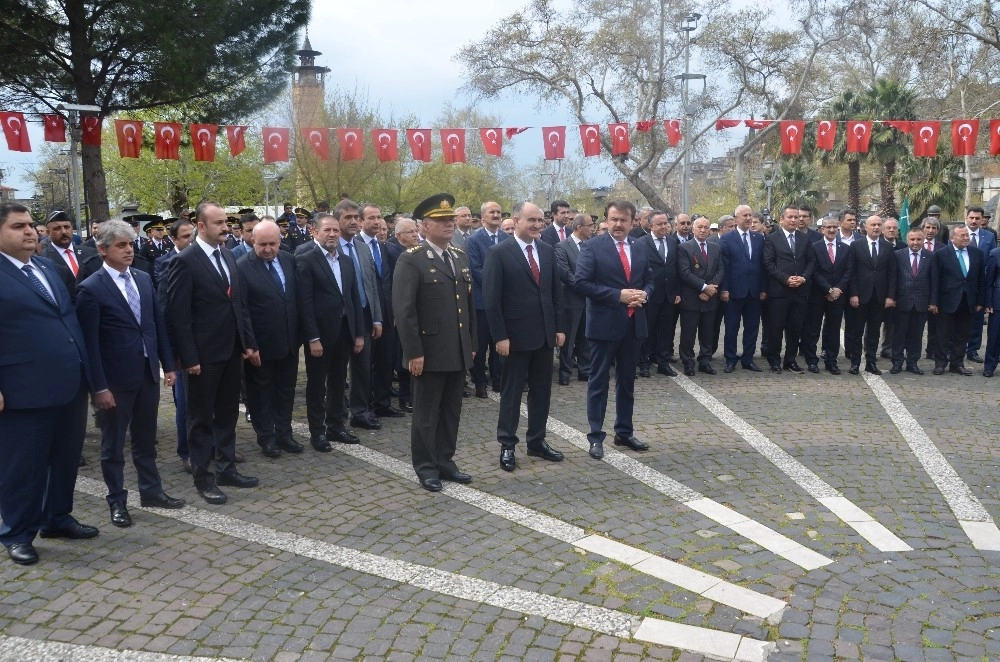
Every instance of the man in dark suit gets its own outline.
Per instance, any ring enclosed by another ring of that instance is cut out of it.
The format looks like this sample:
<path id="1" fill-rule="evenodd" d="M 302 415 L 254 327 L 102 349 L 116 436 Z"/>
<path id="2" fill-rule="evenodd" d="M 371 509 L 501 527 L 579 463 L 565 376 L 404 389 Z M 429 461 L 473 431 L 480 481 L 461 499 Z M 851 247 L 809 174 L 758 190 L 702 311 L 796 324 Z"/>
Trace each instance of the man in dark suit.
<path id="1" fill-rule="evenodd" d="M 249 253 L 253 252 L 253 230 L 260 220 L 254 213 L 244 214 L 240 219 L 241 240 L 237 246 L 232 249 L 232 254 L 235 260 L 239 260 L 243 256 Z"/>
<path id="2" fill-rule="evenodd" d="M 94 248 L 76 246 L 73 241 L 74 225 L 69 215 L 63 211 L 54 211 L 46 219 L 49 241 L 40 255 L 51 260 L 57 264 L 65 265 L 72 274 L 73 278 L 72 284 L 68 287 L 71 297 L 75 297 L 75 284 L 84 263 L 93 258 L 99 259 Z"/>
<path id="3" fill-rule="evenodd" d="M 853 259 L 849 246 L 840 242 L 839 221 L 834 217 L 827 217 L 823 219 L 822 230 L 823 239 L 812 244 L 816 266 L 809 302 L 803 351 L 810 372 L 818 373 L 817 346 L 822 336 L 821 354 L 827 371 L 839 376 L 838 356 L 840 351 L 842 325 L 849 286 L 853 273 Z"/>
<path id="4" fill-rule="evenodd" d="M 679 351 L 685 375 L 694 377 L 695 367 L 694 341 L 697 332 L 699 347 L 697 359 L 697 370 L 712 375 L 717 373 L 711 364 L 715 316 L 719 301 L 719 292 L 725 273 L 718 242 L 709 242 L 711 223 L 707 217 L 701 217 L 693 222 L 693 240 L 680 246 L 680 254 L 677 262 L 680 285 L 680 309 L 681 332 Z"/>
<path id="5" fill-rule="evenodd" d="M 919 226 L 924 233 L 924 242 L 923 247 L 928 253 L 933 254 L 947 246 L 947 242 L 940 239 L 940 222 L 938 217 L 930 216 L 926 216 L 921 222 Z M 928 319 L 927 330 L 927 337 L 926 358 L 930 359 L 934 359 L 937 351 L 936 330 L 936 316 Z"/>
<path id="6" fill-rule="evenodd" d="M 252 250 L 235 262 L 247 290 L 248 310 L 260 354 L 260 365 L 245 365 L 246 401 L 259 446 L 266 457 L 279 457 L 282 450 L 291 453 L 301 453 L 304 447 L 294 440 L 291 425 L 301 343 L 294 258 L 280 249 L 280 229 L 271 221 L 256 223 L 251 236 L 245 233 L 244 238 L 252 244 Z"/>
<path id="7" fill-rule="evenodd" d="M 896 272 L 892 246 L 881 237 L 881 216 L 874 215 L 868 217 L 865 223 L 865 238 L 853 242 L 850 247 L 853 269 L 848 292 L 850 305 L 845 309 L 847 329 L 845 336 L 846 354 L 851 361 L 850 374 L 859 375 L 863 346 L 866 372 L 877 375 L 882 373 L 877 364 L 882 319 L 885 310 L 894 307 L 895 302 L 889 295 L 895 288 Z"/>
<path id="8" fill-rule="evenodd" d="M 763 249 L 764 266 L 769 278 L 767 287 L 770 336 L 767 341 L 767 357 L 772 373 L 780 374 L 783 368 L 797 374 L 804 372 L 796 361 L 799 340 L 807 311 L 809 289 L 815 269 L 815 255 L 805 233 L 799 232 L 798 208 L 786 205 L 779 220 L 780 226 L 766 237 Z M 782 336 L 785 340 L 785 351 L 783 364 L 781 358 Z"/>
<path id="9" fill-rule="evenodd" d="M 418 245 L 420 241 L 416 223 L 411 218 L 398 216 L 395 222 L 393 231 L 396 241 L 388 243 L 388 249 L 391 268 L 394 274 L 396 264 L 401 254 L 407 249 Z M 400 341 L 398 327 L 394 327 L 393 331 L 395 347 L 394 363 L 398 379 L 399 404 L 401 409 L 409 413 L 413 413 L 411 386 L 411 381 L 406 362 L 403 360 L 402 347 Z"/>
<path id="10" fill-rule="evenodd" d="M 980 250 L 969 245 L 969 228 L 963 225 L 951 230 L 951 244 L 934 254 L 936 286 L 932 288 L 931 304 L 937 307 L 938 311 L 935 322 L 937 346 L 934 375 L 942 375 L 947 367 L 951 372 L 967 376 L 973 372 L 964 366 L 965 352 L 975 313 L 982 309 L 985 303 L 985 271 L 983 255 Z"/>
<path id="11" fill-rule="evenodd" d="M 89 354 L 94 405 L 102 411 L 101 467 L 107 489 L 112 524 L 119 527 L 131 526 L 132 520 L 126 506 L 128 493 L 124 484 L 124 448 L 126 435 L 131 428 L 131 457 L 136 468 L 141 505 L 145 507 L 181 508 L 185 501 L 170 497 L 164 492 L 156 461 L 156 440 L 160 369 L 162 364 L 166 386 L 172 386 L 175 379 L 174 362 L 162 313 L 156 300 L 150 276 L 130 267 L 134 252 L 134 233 L 129 225 L 121 221 L 107 221 L 101 225 L 95 237 L 97 249 L 104 261 L 104 268 L 83 281 L 78 288 L 76 308 Z"/>
<path id="12" fill-rule="evenodd" d="M 567 338 L 559 353 L 559 385 L 568 385 L 574 368 L 577 372 L 579 382 L 589 379 L 590 363 L 590 353 L 585 334 L 585 315 L 586 299 L 576 291 L 575 272 L 581 244 L 593 235 L 594 222 L 588 214 L 577 214 L 571 222 L 572 234 L 564 241 L 558 243 L 555 247 L 555 259 L 558 272 L 562 285 L 562 302 L 565 312 L 567 328 Z"/>
<path id="13" fill-rule="evenodd" d="M 506 242 L 488 253 L 484 271 L 484 294 L 487 316 L 496 342 L 498 354 L 505 357 L 505 366 L 501 382 L 500 406 L 497 427 L 497 439 L 501 446 L 500 467 L 506 471 L 513 471 L 516 465 L 515 450 L 522 395 L 526 384 L 529 390 L 526 442 L 528 456 L 537 456 L 549 461 L 563 461 L 563 454 L 550 446 L 545 440 L 551 393 L 553 349 L 564 345 L 566 327 L 561 299 L 562 289 L 555 262 L 554 250 L 540 238 L 544 225 L 544 215 L 540 208 L 528 202 L 521 202 L 514 207 L 515 241 Z"/>
<path id="14" fill-rule="evenodd" d="M 680 302 L 680 288 L 677 269 L 678 245 L 675 237 L 670 234 L 669 216 L 665 212 L 653 210 L 649 216 L 650 233 L 643 233 L 637 240 L 637 245 L 644 247 L 653 275 L 653 289 L 649 301 L 644 305 L 647 324 L 647 335 L 642 344 L 638 361 L 639 377 L 650 377 L 650 366 L 655 363 L 659 374 L 673 376 L 677 374 L 669 364 L 678 314 L 676 309 Z"/>
<path id="15" fill-rule="evenodd" d="M 991 378 L 1000 362 L 1000 248 L 995 248 L 989 254 L 986 261 L 985 284 L 985 309 L 989 314 L 987 332 L 987 344 L 985 352 L 983 373 L 985 377 Z"/>
<path id="16" fill-rule="evenodd" d="M 634 404 L 634 386 L 636 365 L 642 340 L 647 334 L 644 305 L 653 290 L 652 273 L 645 250 L 628 237 L 636 211 L 632 203 L 625 201 L 611 201 L 606 205 L 605 218 L 608 232 L 582 244 L 576 272 L 577 289 L 587 298 L 586 335 L 591 347 L 591 370 L 587 393 L 587 414 L 589 426 L 590 457 L 602 460 L 604 453 L 603 444 L 606 434 L 603 430 L 608 398 L 610 368 L 613 361 L 616 368 L 616 392 L 615 443 L 639 451 L 648 449 L 648 445 L 635 437 L 632 420 Z"/>
<path id="17" fill-rule="evenodd" d="M 230 253 L 223 246 L 228 230 L 226 212 L 215 202 L 201 202 L 196 209 L 197 235 L 193 242 L 169 263 L 166 280 L 167 292 L 167 321 L 175 351 L 179 358 L 179 368 L 187 371 L 188 441 L 196 489 L 208 503 L 221 504 L 228 500 L 218 486 L 251 487 L 258 485 L 257 478 L 240 475 L 235 466 L 235 446 L 241 379 L 241 364 L 244 359 L 258 366 L 260 359 L 245 301 L 245 287 Z M 211 470 L 213 454 L 218 459 L 217 472 Z"/>
<path id="18" fill-rule="evenodd" d="M 312 448 L 320 452 L 331 452 L 330 441 L 356 445 L 361 440 L 347 429 L 348 410 L 345 401 L 344 392 L 349 358 L 363 349 L 367 332 L 358 294 L 358 285 L 352 261 L 339 250 L 341 236 L 339 222 L 332 214 L 318 214 L 312 221 L 313 249 L 307 250 L 301 245 L 295 258 L 298 305 L 302 336 L 306 343 L 305 361 L 307 378 L 306 393 L 307 414 Z"/>
<path id="19" fill-rule="evenodd" d="M 761 303 L 766 297 L 767 279 L 763 264 L 764 235 L 750 231 L 752 211 L 748 205 L 739 205 L 734 211 L 736 229 L 721 236 L 719 240 L 724 276 L 721 286 L 720 300 L 726 303 L 725 321 L 726 327 L 724 342 L 725 372 L 732 373 L 738 360 L 744 369 L 756 372 L 763 371 L 752 359 L 756 350 L 760 325 Z M 737 340 L 741 325 L 743 332 L 742 354 L 737 355 Z"/>
<path id="20" fill-rule="evenodd" d="M 98 535 L 98 529 L 81 524 L 72 515 L 74 491 L 87 420 L 88 359 L 85 343 L 68 291 L 49 259 L 34 256 L 38 240 L 28 208 L 14 203 L 1 203 L 0 208 L 0 330 L 0 459 L 0 540 L 13 562 L 27 566 L 39 560 L 32 543 L 39 530 L 43 537 L 90 538 Z"/>
<path id="21" fill-rule="evenodd" d="M 895 308 L 888 308 L 883 311 L 881 353 L 881 358 L 891 359 L 895 317 Z M 893 252 L 907 248 L 907 243 L 904 238 L 900 238 L 900 229 L 898 219 L 890 217 L 884 220 L 882 226 L 882 237 L 890 246 Z"/>
<path id="22" fill-rule="evenodd" d="M 556 200 L 551 203 L 550 207 L 552 220 L 552 224 L 544 228 L 542 232 L 541 239 L 553 247 L 557 244 L 569 238 L 572 232 L 571 220 L 573 216 L 568 202 L 561 200 Z"/>
<path id="23" fill-rule="evenodd" d="M 984 209 L 979 206 L 967 207 L 965 223 L 970 235 L 970 247 L 978 249 L 983 255 L 985 259 L 997 245 L 995 234 L 984 229 Z M 983 359 L 978 352 L 982 346 L 982 339 L 985 313 L 980 311 L 975 314 L 966 350 L 966 356 L 971 362 L 982 363 Z"/>
<path id="24" fill-rule="evenodd" d="M 448 194 L 439 194 L 423 201 L 414 211 L 414 217 L 422 218 L 421 229 L 426 240 L 399 256 L 394 277 L 393 304 L 405 360 L 412 378 L 413 414 L 411 421 L 411 461 L 421 486 L 428 491 L 436 492 L 442 489 L 442 480 L 464 483 L 471 482 L 472 477 L 460 470 L 454 461 L 461 414 L 465 373 L 473 364 L 477 320 L 474 315 L 473 279 L 470 267 L 464 252 L 449 245 L 454 226 L 454 198 Z"/>
<path id="25" fill-rule="evenodd" d="M 907 234 L 907 248 L 895 251 L 894 255 L 896 275 L 894 291 L 888 296 L 895 301 L 895 315 L 892 348 L 892 361 L 891 374 L 900 374 L 905 357 L 907 371 L 919 375 L 924 374 L 918 365 L 921 354 L 921 343 L 928 312 L 936 313 L 937 308 L 930 305 L 935 284 L 933 255 L 923 249 L 924 233 L 918 228 L 911 228 Z"/>
<path id="26" fill-rule="evenodd" d="M 487 398 L 487 384 L 491 382 L 493 391 L 499 392 L 504 359 L 496 353 L 494 340 L 491 334 L 483 297 L 483 272 L 487 251 L 501 242 L 511 239 L 511 235 L 501 231 L 502 216 L 500 204 L 490 201 L 481 206 L 482 227 L 471 234 L 467 241 L 467 253 L 473 279 L 478 337 L 474 363 L 471 371 L 476 397 Z"/>
<path id="27" fill-rule="evenodd" d="M 168 253 L 173 246 L 166 236 L 167 226 L 177 220 L 176 218 L 167 219 L 157 216 L 151 220 L 146 222 L 142 227 L 143 232 L 147 235 L 147 240 L 138 254 L 151 265 L 155 263 L 156 259 Z"/>

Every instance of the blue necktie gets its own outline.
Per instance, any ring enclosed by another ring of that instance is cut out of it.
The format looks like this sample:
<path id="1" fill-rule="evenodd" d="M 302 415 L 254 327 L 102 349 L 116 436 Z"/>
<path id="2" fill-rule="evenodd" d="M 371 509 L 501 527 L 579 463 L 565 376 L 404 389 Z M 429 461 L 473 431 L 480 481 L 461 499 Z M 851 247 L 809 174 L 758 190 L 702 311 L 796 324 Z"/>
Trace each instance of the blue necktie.
<path id="1" fill-rule="evenodd" d="M 742 236 L 745 252 L 749 260 L 750 257 L 750 247 L 748 241 L 748 233 L 744 232 L 743 231 Z"/>
<path id="2" fill-rule="evenodd" d="M 957 250 L 958 255 L 960 264 L 962 269 L 963 277 L 968 277 L 968 268 L 965 256 L 965 250 Z"/>
<path id="3" fill-rule="evenodd" d="M 347 241 L 345 245 L 354 266 L 359 290 L 360 302 L 362 308 L 368 307 L 368 301 L 364 287 L 364 281 L 360 263 L 354 249 L 355 248 L 352 241 Z"/>
<path id="4" fill-rule="evenodd" d="M 45 298 L 51 304 L 58 307 L 58 305 L 53 297 L 35 273 L 31 265 L 26 265 L 22 267 L 22 271 L 26 274 L 29 280 L 33 285 Z"/>
<path id="5" fill-rule="evenodd" d="M 370 239 L 370 245 L 378 276 L 381 278 L 382 274 L 382 258 L 380 253 L 377 238 Z"/>
<path id="6" fill-rule="evenodd" d="M 141 323 L 141 306 L 139 294 L 134 285 L 128 271 L 119 273 L 119 278 L 123 280 L 126 298 L 128 304 L 137 322 Z"/>
<path id="7" fill-rule="evenodd" d="M 264 262 L 267 270 L 274 281 L 279 290 L 284 294 L 284 286 L 280 277 L 275 268 L 272 260 Z"/>

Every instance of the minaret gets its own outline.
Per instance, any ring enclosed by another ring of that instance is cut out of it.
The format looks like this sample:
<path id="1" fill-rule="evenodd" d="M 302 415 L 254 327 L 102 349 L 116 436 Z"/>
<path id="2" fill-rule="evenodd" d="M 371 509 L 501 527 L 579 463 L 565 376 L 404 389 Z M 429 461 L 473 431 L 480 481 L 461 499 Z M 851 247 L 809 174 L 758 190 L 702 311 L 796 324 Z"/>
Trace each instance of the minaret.
<path id="1" fill-rule="evenodd" d="M 300 129 L 304 127 L 322 127 L 326 126 L 324 74 L 331 72 L 331 68 L 315 65 L 315 58 L 323 53 L 313 50 L 307 31 L 302 48 L 296 52 L 299 62 L 292 74 L 293 140 L 296 147 L 296 170 L 300 169 L 300 159 L 305 158 L 307 163 L 312 162 L 307 153 L 299 151 L 311 149 L 301 139 Z M 305 205 L 311 196 L 300 171 L 296 172 L 296 204 Z"/>

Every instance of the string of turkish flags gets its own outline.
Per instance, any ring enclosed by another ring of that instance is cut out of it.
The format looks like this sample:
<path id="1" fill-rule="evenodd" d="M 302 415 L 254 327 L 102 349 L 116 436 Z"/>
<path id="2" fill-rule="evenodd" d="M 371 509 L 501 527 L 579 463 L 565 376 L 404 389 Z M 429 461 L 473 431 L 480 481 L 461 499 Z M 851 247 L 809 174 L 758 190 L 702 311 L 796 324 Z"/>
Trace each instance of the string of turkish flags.
<path id="1" fill-rule="evenodd" d="M 881 123 L 913 137 L 913 154 L 918 157 L 935 157 L 944 120 L 851 120 L 845 122 L 846 150 L 853 153 L 868 153 L 873 124 Z M 301 129 L 301 144 L 308 144 L 318 159 L 330 160 L 330 132 L 335 131 L 342 161 L 358 160 L 364 157 L 365 130 L 358 128 L 330 128 L 310 127 Z M 783 155 L 800 154 L 807 122 L 803 120 L 718 119 L 715 126 L 716 131 L 742 126 L 762 130 L 778 122 Z M 156 159 L 178 160 L 183 124 L 174 122 L 152 122 Z M 291 128 L 264 127 L 261 132 L 265 163 L 288 162 L 290 157 Z M 116 119 L 114 125 L 120 157 L 140 158 L 144 121 Z M 950 120 L 952 135 L 952 151 L 955 156 L 975 155 L 980 125 L 980 119 Z M 30 152 L 31 148 L 23 112 L 0 112 L 0 122 L 9 150 Z M 214 161 L 219 124 L 190 124 L 188 128 L 196 161 Z M 443 158 L 446 164 L 466 162 L 466 128 L 438 129 Z M 378 160 L 384 162 L 399 161 L 399 129 L 371 129 L 370 135 Z M 478 128 L 480 140 L 487 155 L 501 157 L 504 142 L 533 127 L 495 128 Z M 565 159 L 567 126 L 541 127 L 545 160 Z M 405 137 L 414 161 L 431 161 L 433 129 L 405 129 Z M 607 124 L 611 156 L 627 154 L 631 149 L 631 131 L 628 122 Z M 669 146 L 676 147 L 682 140 L 681 121 L 677 119 L 637 121 L 635 131 L 648 134 L 661 122 Z M 600 124 L 583 124 L 578 126 L 583 154 L 587 157 L 599 156 L 602 151 Z M 811 120 L 816 127 L 816 147 L 822 150 L 834 150 L 839 122 L 835 120 Z M 81 122 L 81 142 L 99 147 L 102 143 L 102 117 L 84 115 Z M 66 119 L 58 114 L 44 114 L 44 141 L 66 142 Z M 246 125 L 224 126 L 231 156 L 236 157 L 245 150 Z M 1000 156 L 1000 119 L 990 119 L 990 156 Z"/>

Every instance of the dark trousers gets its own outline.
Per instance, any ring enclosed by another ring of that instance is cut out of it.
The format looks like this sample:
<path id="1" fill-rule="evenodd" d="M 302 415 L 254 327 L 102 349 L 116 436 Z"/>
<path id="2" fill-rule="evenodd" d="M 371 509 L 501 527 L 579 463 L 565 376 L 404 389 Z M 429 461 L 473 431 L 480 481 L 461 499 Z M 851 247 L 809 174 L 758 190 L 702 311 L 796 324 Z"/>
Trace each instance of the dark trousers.
<path id="1" fill-rule="evenodd" d="M 821 349 L 821 356 L 825 364 L 836 363 L 840 350 L 840 334 L 844 313 L 844 298 L 843 294 L 837 301 L 829 301 L 825 296 L 815 293 L 810 298 L 806 323 L 805 342 L 802 349 L 808 365 L 816 365 L 820 360 L 816 350 Z"/>
<path id="2" fill-rule="evenodd" d="M 722 337 L 721 329 L 728 303 L 720 300 L 717 304 L 714 314 L 711 342 L 710 347 L 711 351 L 709 358 L 718 352 L 720 338 Z"/>
<path id="3" fill-rule="evenodd" d="M 846 356 L 854 363 L 860 363 L 862 358 L 862 341 L 864 358 L 865 362 L 875 362 L 878 358 L 880 333 L 884 309 L 884 301 L 873 295 L 867 303 L 862 303 L 856 308 L 848 305 L 845 310 L 845 314 L 850 332 L 846 337 Z"/>
<path id="4" fill-rule="evenodd" d="M 996 312 L 989 315 L 987 330 L 987 341 L 984 358 L 984 370 L 995 370 L 1000 360 L 1000 314 Z"/>
<path id="5" fill-rule="evenodd" d="M 459 470 L 453 460 L 456 451 L 465 377 L 465 371 L 450 371 L 446 372 L 424 372 L 418 377 L 412 377 L 411 384 L 414 411 L 411 420 L 411 459 L 416 474 L 420 479 L 439 478 L 441 472 L 453 473 Z"/>
<path id="6" fill-rule="evenodd" d="M 367 414 L 371 405 L 372 381 L 372 373 L 371 356 L 373 341 L 370 332 L 373 327 L 371 309 L 366 307 L 363 311 L 363 321 L 362 329 L 365 340 L 363 350 L 356 354 L 350 354 L 350 379 L 351 385 L 349 397 L 350 412 L 352 417 L 359 417 Z"/>
<path id="7" fill-rule="evenodd" d="M 490 330 L 488 320 L 485 309 L 476 309 L 477 333 L 477 348 L 471 373 L 474 385 L 479 386 L 484 386 L 489 382 L 495 390 L 499 390 L 501 381 L 501 375 L 503 368 L 503 358 L 497 354 Z M 487 366 L 489 370 L 489 376 L 487 376 Z"/>
<path id="8" fill-rule="evenodd" d="M 569 324 L 565 343 L 559 350 L 559 378 L 569 379 L 575 368 L 579 376 L 586 378 L 589 374 L 590 368 L 590 350 L 585 334 L 585 308 L 567 309 L 566 313 L 569 318 Z"/>
<path id="9" fill-rule="evenodd" d="M 552 347 L 546 345 L 536 350 L 528 351 L 511 351 L 505 359 L 504 369 L 501 384 L 500 402 L 497 429 L 497 439 L 503 447 L 514 447 L 518 441 L 517 430 L 520 417 L 520 407 L 525 384 L 528 386 L 527 408 L 528 412 L 526 442 L 529 449 L 540 448 L 545 439 L 546 427 L 550 404 L 552 380 Z"/>
<path id="10" fill-rule="evenodd" d="M 963 366 L 968 339 L 973 325 L 974 314 L 969 308 L 967 297 L 963 292 L 962 299 L 954 313 L 947 313 L 939 312 L 935 317 L 937 348 L 935 360 L 936 367 L 948 365 L 956 367 Z M 954 333 L 954 343 L 950 341 Z"/>
<path id="11" fill-rule="evenodd" d="M 139 495 L 159 495 L 163 490 L 156 463 L 156 446 L 157 416 L 160 392 L 158 378 L 150 375 L 148 364 L 144 362 L 146 377 L 139 389 L 126 391 L 112 391 L 116 406 L 104 412 L 101 428 L 102 434 L 100 459 L 103 477 L 108 490 L 107 503 L 126 502 L 128 493 L 124 485 L 124 469 L 125 465 L 124 450 L 126 435 L 131 427 L 131 455 L 137 474 Z"/>
<path id="12" fill-rule="evenodd" d="M 697 360 L 699 364 L 709 363 L 712 356 L 712 346 L 716 309 L 705 311 L 682 309 L 680 313 L 681 330 L 680 334 L 679 353 L 681 361 L 686 368 L 693 366 L 695 362 L 694 346 L 696 333 L 699 345 Z"/>
<path id="13" fill-rule="evenodd" d="M 983 332 L 983 327 L 985 319 L 985 311 L 980 311 L 973 314 L 973 319 L 969 337 L 967 344 L 966 351 L 967 355 L 971 356 L 979 352 L 982 346 Z"/>
<path id="14" fill-rule="evenodd" d="M 906 311 L 898 310 L 894 311 L 894 317 L 892 347 L 892 360 L 894 364 L 901 363 L 905 360 L 908 366 L 915 366 L 921 357 L 921 346 L 924 329 L 927 319 L 928 313 L 911 310 Z"/>
<path id="15" fill-rule="evenodd" d="M 603 429 L 608 401 L 611 363 L 615 362 L 616 376 L 616 416 L 614 426 L 615 433 L 622 436 L 631 436 L 633 432 L 632 418 L 633 414 L 635 370 L 641 340 L 635 337 L 634 318 L 630 318 L 624 339 L 611 341 L 588 338 L 591 346 L 591 372 L 587 388 L 587 416 L 590 429 L 588 439 L 592 442 L 603 442 L 606 435 Z"/>
<path id="16" fill-rule="evenodd" d="M 794 363 L 798 352 L 798 346 L 807 311 L 807 297 L 777 297 L 768 300 L 769 330 L 767 353 L 768 363 L 773 367 L 782 364 L 781 353 L 782 339 L 784 336 L 785 348 L 783 365 Z"/>
<path id="17" fill-rule="evenodd" d="M 0 511 L 0 543 L 7 546 L 19 543 L 30 543 L 40 529 L 56 529 L 72 524 L 73 497 L 88 415 L 88 394 L 82 387 L 77 396 L 67 404 L 40 409 L 5 409 L 0 412 Z"/>
<path id="18" fill-rule="evenodd" d="M 737 299 L 730 299 L 725 306 L 725 322 L 724 351 L 725 360 L 727 364 L 735 364 L 738 360 L 745 364 L 751 363 L 756 349 L 760 324 L 761 308 L 759 297 L 750 296 Z M 743 333 L 742 354 L 737 354 L 738 335 L 742 325 Z"/>
<path id="19" fill-rule="evenodd" d="M 175 424 L 177 431 L 177 456 L 184 459 L 189 459 L 189 452 L 187 440 L 187 424 L 186 385 L 188 376 L 185 370 L 178 370 L 176 379 L 172 388 L 173 399 L 175 406 Z"/>
<path id="20" fill-rule="evenodd" d="M 896 317 L 896 312 L 895 308 L 884 309 L 883 315 L 881 351 L 891 351 L 893 343 Z"/>
<path id="21" fill-rule="evenodd" d="M 262 447 L 275 440 L 288 441 L 293 440 L 291 426 L 296 382 L 298 373 L 299 353 L 297 347 L 284 358 L 263 360 L 258 368 L 249 364 L 245 365 L 245 378 L 247 390 L 247 406 L 251 416 L 251 422 L 257 437 L 257 442 Z"/>
<path id="22" fill-rule="evenodd" d="M 235 472 L 235 431 L 238 418 L 242 360 L 241 352 L 237 344 L 231 356 L 226 360 L 201 364 L 201 374 L 188 376 L 187 407 L 188 443 L 195 485 L 199 487 L 207 487 L 215 484 L 215 476 L 209 467 L 214 455 L 218 457 L 217 471 L 222 472 Z"/>
<path id="23" fill-rule="evenodd" d="M 675 342 L 680 313 L 680 306 L 671 302 L 664 302 L 659 315 L 666 323 L 657 325 L 659 332 L 657 340 L 656 363 L 660 366 L 666 365 L 675 353 Z"/>
<path id="24" fill-rule="evenodd" d="M 340 334 L 334 342 L 323 344 L 323 354 L 319 357 L 313 357 L 307 346 L 305 352 L 305 362 L 307 378 L 306 392 L 307 418 L 311 437 L 315 439 L 328 430 L 339 432 L 346 430 L 347 412 L 344 395 L 348 363 L 354 343 L 346 318 L 343 318 Z"/>
<path id="25" fill-rule="evenodd" d="M 391 393 L 395 348 L 395 340 L 391 326 L 383 325 L 383 330 L 380 339 L 371 339 L 371 402 L 375 408 L 387 408 L 392 406 Z"/>
<path id="26" fill-rule="evenodd" d="M 403 361 L 403 355 L 398 333 L 394 329 L 393 333 L 395 340 L 395 346 L 394 363 L 396 367 L 398 382 L 398 396 L 401 401 L 411 401 L 411 377 L 406 365 Z"/>

